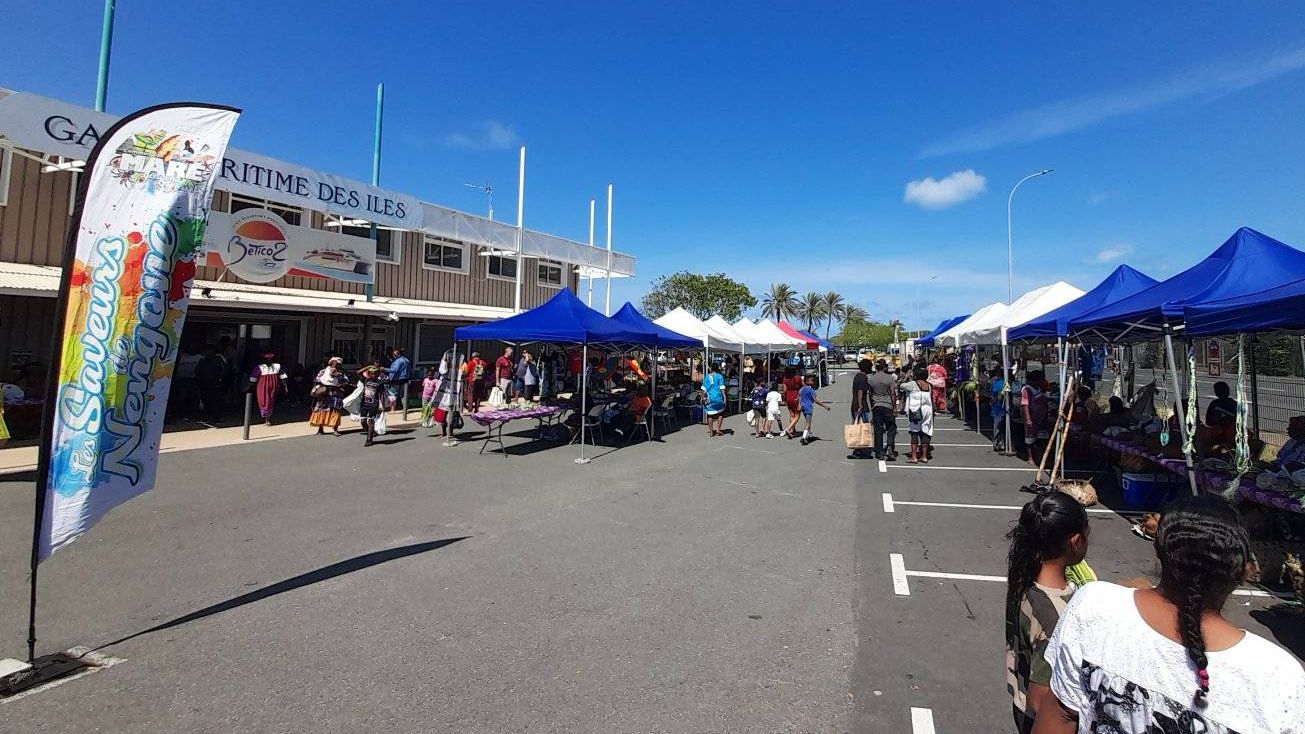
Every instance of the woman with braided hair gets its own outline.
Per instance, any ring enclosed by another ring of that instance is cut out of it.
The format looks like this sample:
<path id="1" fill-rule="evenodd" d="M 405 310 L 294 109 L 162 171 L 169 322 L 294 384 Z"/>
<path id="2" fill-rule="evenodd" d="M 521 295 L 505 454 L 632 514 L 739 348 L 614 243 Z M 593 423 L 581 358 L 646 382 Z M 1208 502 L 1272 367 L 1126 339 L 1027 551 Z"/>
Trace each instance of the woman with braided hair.
<path id="1" fill-rule="evenodd" d="M 1082 561 L 1087 552 L 1088 518 L 1083 507 L 1067 494 L 1054 491 L 1039 496 L 1023 506 L 1018 523 L 1007 535 L 1011 542 L 1008 558 L 1008 581 L 1005 618 L 1007 685 L 1012 698 L 1016 730 L 1021 734 L 1030 733 L 1038 710 L 1049 695 L 1051 668 L 1044 657 L 1048 641 L 1077 587 L 1066 578 L 1066 568 Z"/>
<path id="2" fill-rule="evenodd" d="M 1156 588 L 1135 590 L 1105 582 L 1094 582 L 1079 590 L 1061 618 L 1045 654 L 1052 669 L 1050 698 L 1043 706 L 1032 730 L 1035 734 L 1083 732 L 1191 734 L 1305 734 L 1305 670 L 1287 651 L 1228 622 L 1220 612 L 1231 593 L 1245 580 L 1250 554 L 1248 534 L 1237 513 L 1218 497 L 1187 498 L 1166 509 L 1159 524 L 1155 545 L 1162 576 Z"/>

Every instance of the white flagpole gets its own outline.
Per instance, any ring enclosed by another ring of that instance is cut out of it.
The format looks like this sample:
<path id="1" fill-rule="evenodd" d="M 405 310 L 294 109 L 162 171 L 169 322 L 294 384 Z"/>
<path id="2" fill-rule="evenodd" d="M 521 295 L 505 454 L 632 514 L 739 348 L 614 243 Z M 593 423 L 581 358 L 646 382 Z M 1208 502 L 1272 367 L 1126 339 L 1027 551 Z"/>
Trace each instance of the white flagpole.
<path id="1" fill-rule="evenodd" d="M 595 245 L 595 219 L 596 197 L 591 197 L 589 204 L 589 234 L 588 243 L 591 248 Z M 588 273 L 587 305 L 592 307 L 593 288 L 592 283 L 594 270 L 586 265 Z M 1303 346 L 1303 353 L 1305 353 L 1305 346 Z"/>
<path id="2" fill-rule="evenodd" d="M 606 233 L 606 247 L 607 251 L 606 272 L 606 294 L 604 315 L 610 316 L 611 286 L 612 244 L 612 214 L 613 192 L 613 184 L 609 183 L 607 188 Z"/>
<path id="3" fill-rule="evenodd" d="M 523 224 L 526 148 L 523 144 L 520 148 L 519 161 L 519 173 L 517 215 L 517 244 L 515 286 L 514 293 L 514 312 L 521 313 L 521 295 L 524 264 L 522 255 L 523 247 Z"/>

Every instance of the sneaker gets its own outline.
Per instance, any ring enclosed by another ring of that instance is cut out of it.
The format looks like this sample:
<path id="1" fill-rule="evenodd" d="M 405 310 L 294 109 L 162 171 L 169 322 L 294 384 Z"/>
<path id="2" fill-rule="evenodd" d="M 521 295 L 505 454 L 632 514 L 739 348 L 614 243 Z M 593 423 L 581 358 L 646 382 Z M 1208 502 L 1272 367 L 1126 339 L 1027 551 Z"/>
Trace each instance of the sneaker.
<path id="1" fill-rule="evenodd" d="M 809 441 L 809 439 L 805 437 L 800 438 L 800 443 L 803 447 L 804 446 L 808 445 Z"/>

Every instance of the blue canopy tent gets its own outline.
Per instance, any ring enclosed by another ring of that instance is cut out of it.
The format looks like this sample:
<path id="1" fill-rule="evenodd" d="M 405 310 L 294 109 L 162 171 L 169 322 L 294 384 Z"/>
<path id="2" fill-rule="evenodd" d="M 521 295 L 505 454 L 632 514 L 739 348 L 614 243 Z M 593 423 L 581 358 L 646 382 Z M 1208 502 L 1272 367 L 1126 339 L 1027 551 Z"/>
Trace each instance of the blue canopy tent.
<path id="1" fill-rule="evenodd" d="M 607 317 L 586 305 L 569 290 L 564 288 L 548 301 L 531 310 L 493 322 L 455 328 L 454 340 L 488 340 L 520 343 L 539 342 L 582 344 L 582 361 L 586 368 L 582 370 L 582 393 L 580 405 L 583 412 L 587 400 L 588 364 L 588 345 L 595 344 L 614 346 L 627 345 L 654 345 L 659 335 L 651 329 L 634 327 L 624 322 Z M 581 417 L 580 456 L 574 461 L 579 464 L 589 463 L 590 459 L 584 457 L 584 421 Z"/>
<path id="2" fill-rule="evenodd" d="M 1221 300 L 1210 301 L 1189 305 L 1184 308 L 1185 335 L 1190 336 L 1211 336 L 1238 333 L 1276 330 L 1291 331 L 1305 331 L 1305 280 L 1298 280 L 1262 292 Z"/>
<path id="3" fill-rule="evenodd" d="M 917 339 L 915 343 L 920 346 L 928 348 L 934 346 L 934 342 L 936 337 L 941 334 L 969 318 L 970 314 L 945 319 L 939 323 L 937 327 L 929 333 L 919 339 Z"/>
<path id="4" fill-rule="evenodd" d="M 1131 296 L 1159 282 L 1127 265 L 1120 265 L 1097 286 L 1080 297 L 1033 320 L 1008 331 L 1008 341 L 1063 338 L 1068 336 L 1070 321 L 1093 311 Z"/>
<path id="5" fill-rule="evenodd" d="M 628 301 L 611 318 L 631 328 L 642 331 L 651 331 L 655 336 L 655 341 L 651 343 L 653 346 L 690 349 L 702 347 L 702 341 L 679 333 L 655 323 L 647 318 Z"/>
<path id="6" fill-rule="evenodd" d="M 1172 342 L 1173 333 L 1184 328 L 1185 307 L 1249 296 L 1305 278 L 1305 253 L 1248 227 L 1242 227 L 1209 256 L 1183 272 L 1120 301 L 1106 305 L 1070 321 L 1069 333 L 1078 339 L 1124 342 L 1163 337 L 1175 397 L 1182 396 Z M 1186 447 L 1189 442 L 1185 410 L 1180 399 L 1175 403 Z M 1184 452 L 1193 493 L 1197 492 L 1190 453 Z"/>

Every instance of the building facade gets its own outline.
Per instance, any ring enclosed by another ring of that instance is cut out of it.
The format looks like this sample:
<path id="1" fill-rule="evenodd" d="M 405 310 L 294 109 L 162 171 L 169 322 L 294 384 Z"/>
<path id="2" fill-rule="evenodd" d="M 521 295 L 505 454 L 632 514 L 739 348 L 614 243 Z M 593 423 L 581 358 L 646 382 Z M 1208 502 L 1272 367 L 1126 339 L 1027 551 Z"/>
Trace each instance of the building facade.
<path id="1" fill-rule="evenodd" d="M 353 272 L 333 278 L 329 267 L 311 272 L 294 269 L 267 282 L 253 282 L 211 255 L 199 260 L 181 348 L 195 351 L 206 345 L 226 345 L 247 361 L 265 351 L 273 351 L 287 368 L 299 363 L 313 369 L 329 352 L 354 366 L 394 345 L 404 347 L 418 365 L 434 364 L 451 344 L 454 327 L 515 314 L 517 267 L 521 267 L 520 306 L 525 310 L 544 302 L 563 288 L 577 289 L 580 269 L 603 264 L 624 275 L 633 273 L 633 258 L 527 229 L 519 239 L 515 228 L 331 175 L 245 153 L 267 169 L 283 170 L 362 191 L 364 196 L 408 201 L 408 210 L 419 207 L 424 216 L 410 228 L 378 216 L 371 223 L 338 202 L 284 195 L 271 173 L 266 191 L 233 177 L 218 179 L 209 228 L 255 211 L 274 214 L 315 257 L 348 255 L 359 271 L 371 270 L 372 294 Z M 96 137 L 113 121 L 107 115 L 45 98 L 0 90 L 0 381 L 16 381 L 24 367 L 42 369 L 48 361 L 62 257 L 67 244 L 80 168 L 74 142 L 88 153 Z M 238 170 L 229 153 L 226 173 Z"/>

